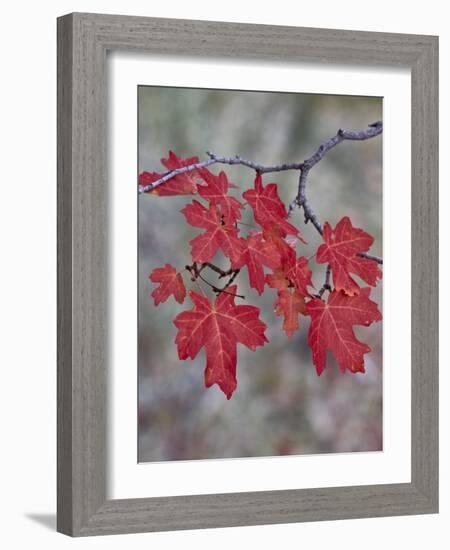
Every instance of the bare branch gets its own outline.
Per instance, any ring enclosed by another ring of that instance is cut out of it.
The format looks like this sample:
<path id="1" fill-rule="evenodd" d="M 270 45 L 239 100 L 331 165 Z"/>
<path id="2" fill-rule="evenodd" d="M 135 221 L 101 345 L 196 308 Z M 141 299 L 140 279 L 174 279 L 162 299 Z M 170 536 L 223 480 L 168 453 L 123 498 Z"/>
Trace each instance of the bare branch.
<path id="1" fill-rule="evenodd" d="M 294 200 L 290 203 L 288 211 L 288 217 L 290 217 L 297 206 L 303 208 L 305 219 L 305 223 L 311 222 L 322 236 L 323 228 L 318 217 L 312 208 L 306 196 L 306 188 L 307 178 L 311 169 L 322 160 L 326 153 L 345 140 L 366 140 L 381 134 L 383 129 L 382 122 L 378 121 L 370 125 L 367 130 L 355 132 L 351 131 L 338 130 L 337 134 L 319 146 L 315 153 L 309 158 L 303 162 L 300 172 L 297 195 Z M 382 259 L 376 256 L 360 252 L 359 256 L 375 261 L 380 264 L 383 263 Z"/>
<path id="2" fill-rule="evenodd" d="M 234 281 L 237 275 L 239 274 L 240 270 L 241 269 L 236 269 L 232 271 L 232 274 L 230 278 L 225 285 L 221 290 L 222 292 L 230 286 Z"/>
<path id="3" fill-rule="evenodd" d="M 243 165 L 253 169 L 258 172 L 262 174 L 263 173 L 278 172 L 290 170 L 298 170 L 302 167 L 302 163 L 285 163 L 277 165 L 270 165 L 268 166 L 256 163 L 256 162 L 244 159 L 238 155 L 231 157 L 227 157 L 219 156 L 213 153 L 208 151 L 207 154 L 211 159 L 218 163 L 232 165 Z"/>
<path id="4" fill-rule="evenodd" d="M 364 258 L 375 261 L 376 262 L 380 264 L 383 264 L 383 262 L 382 258 L 378 257 L 379 256 L 372 255 L 368 253 L 358 253 L 357 255 Z"/>
<path id="5" fill-rule="evenodd" d="M 220 268 L 217 266 L 209 262 L 206 262 L 202 264 L 201 269 L 205 267 L 207 267 L 213 271 L 219 274 L 219 278 L 227 277 L 228 276 L 232 275 L 233 271 L 232 267 L 225 271 Z"/>
<path id="6" fill-rule="evenodd" d="M 200 168 L 206 167 L 217 162 L 215 159 L 210 159 L 205 161 L 189 165 L 179 168 L 175 169 L 164 174 L 161 178 L 157 180 L 152 183 L 145 186 L 139 186 L 139 194 L 141 194 L 152 190 L 173 178 L 178 175 L 196 170 Z"/>
<path id="7" fill-rule="evenodd" d="M 383 125 L 380 120 L 369 125 L 367 129 L 362 131 L 347 131 L 340 128 L 335 136 L 322 143 L 313 155 L 303 162 L 299 163 L 287 163 L 276 165 L 264 165 L 243 158 L 238 155 L 231 157 L 220 156 L 208 151 L 208 160 L 179 168 L 164 174 L 161 178 L 146 186 L 139 186 L 139 194 L 150 191 L 178 175 L 207 167 L 214 164 L 241 165 L 246 166 L 260 173 L 280 172 L 290 170 L 300 171 L 297 194 L 288 206 L 288 218 L 292 215 L 293 211 L 298 207 L 302 208 L 305 216 L 305 223 L 311 222 L 321 235 L 323 231 L 323 227 L 317 215 L 312 208 L 306 196 L 306 188 L 307 178 L 312 168 L 322 160 L 326 153 L 344 141 L 360 141 L 372 138 L 382 133 Z M 359 256 L 375 261 L 380 264 L 384 263 L 381 258 L 366 253 L 360 253 Z"/>
<path id="8" fill-rule="evenodd" d="M 228 291 L 227 289 L 233 282 L 240 271 L 240 269 L 230 269 L 225 271 L 213 264 L 208 262 L 200 264 L 200 266 L 195 262 L 191 265 L 186 265 L 185 268 L 191 275 L 191 280 L 195 282 L 198 278 L 205 283 L 217 294 L 223 293 L 231 295 L 237 298 L 245 299 L 245 296 Z M 222 288 L 218 287 L 203 277 L 201 273 L 206 267 L 219 274 L 219 278 L 228 277 L 230 278 Z"/>
<path id="9" fill-rule="evenodd" d="M 342 129 L 339 129 L 336 135 L 323 143 L 311 157 L 304 161 L 301 169 L 307 169 L 309 170 L 321 160 L 325 154 L 339 144 L 346 140 L 360 141 L 372 138 L 382 133 L 383 127 L 381 120 L 371 124 L 370 124 L 366 130 L 360 131 L 346 131 Z"/>
<path id="10" fill-rule="evenodd" d="M 331 270 L 331 266 L 329 263 L 327 266 L 326 272 L 325 281 L 322 287 L 317 295 L 317 297 L 322 298 L 323 294 L 327 289 L 330 293 L 332 289 L 330 284 Z"/>

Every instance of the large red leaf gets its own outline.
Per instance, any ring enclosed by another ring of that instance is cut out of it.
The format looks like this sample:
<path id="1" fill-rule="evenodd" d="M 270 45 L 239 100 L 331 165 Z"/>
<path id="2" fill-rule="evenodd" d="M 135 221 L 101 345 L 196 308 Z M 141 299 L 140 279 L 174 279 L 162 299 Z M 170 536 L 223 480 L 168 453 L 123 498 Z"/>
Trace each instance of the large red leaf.
<path id="1" fill-rule="evenodd" d="M 325 242 L 318 249 L 316 257 L 318 263 L 330 263 L 335 290 L 342 290 L 350 295 L 359 294 L 360 290 L 359 286 L 349 274 L 353 273 L 372 286 L 376 286 L 377 280 L 382 277 L 382 273 L 375 261 L 357 256 L 358 253 L 367 251 L 373 243 L 373 237 L 361 229 L 353 227 L 351 221 L 348 217 L 343 217 L 333 230 L 327 221 L 323 229 L 323 238 Z"/>
<path id="2" fill-rule="evenodd" d="M 172 294 L 178 303 L 183 303 L 186 296 L 186 289 L 181 274 L 177 272 L 175 268 L 169 264 L 165 264 L 165 266 L 161 268 L 155 268 L 149 276 L 150 280 L 155 283 L 160 283 L 159 287 L 153 291 L 151 295 L 154 299 L 155 306 L 158 306 L 161 302 L 165 302 Z"/>
<path id="3" fill-rule="evenodd" d="M 235 198 L 227 195 L 230 184 L 224 171 L 221 171 L 218 176 L 215 175 L 203 168 L 198 172 L 207 185 L 198 188 L 199 195 L 213 205 L 219 205 L 226 225 L 231 225 L 241 218 L 241 214 L 240 210 L 245 207 Z"/>
<path id="4" fill-rule="evenodd" d="M 278 292 L 278 297 L 274 305 L 277 316 L 284 315 L 283 328 L 288 337 L 292 337 L 294 333 L 299 327 L 299 315 L 307 313 L 305 305 L 304 296 L 295 290 L 291 292 L 288 290 L 282 290 Z"/>
<path id="5" fill-rule="evenodd" d="M 175 176 L 147 193 L 162 196 L 186 195 L 197 194 L 199 187 L 207 185 L 205 181 L 197 169 Z M 199 162 L 198 157 L 180 158 L 170 150 L 168 159 L 161 158 L 161 163 L 170 171 L 186 166 L 189 166 Z M 165 174 L 153 172 L 142 172 L 139 177 L 139 185 L 146 186 L 160 179 Z M 205 168 L 205 173 L 210 173 Z"/>
<path id="6" fill-rule="evenodd" d="M 207 298 L 191 290 L 190 296 L 195 308 L 191 310 L 182 312 L 174 319 L 174 323 L 178 330 L 176 342 L 180 359 L 195 358 L 202 347 L 206 350 L 205 384 L 208 388 L 216 382 L 229 400 L 237 385 L 236 370 L 237 355 L 236 350 L 238 342 L 254 351 L 257 346 L 261 346 L 268 341 L 264 333 L 266 326 L 259 318 L 260 309 L 253 306 L 235 304 L 233 295 L 236 291 L 236 286 L 230 286 L 228 290 L 230 294 L 220 293 L 213 304 Z"/>
<path id="7" fill-rule="evenodd" d="M 241 268 L 246 264 L 248 271 L 250 286 L 255 289 L 261 295 L 264 289 L 265 277 L 263 266 L 275 269 L 280 265 L 280 254 L 275 244 L 271 241 L 266 241 L 261 233 L 253 233 L 246 240 L 242 239 L 244 247 L 243 252 L 237 262 L 234 262 L 232 266 L 234 269 Z"/>
<path id="8" fill-rule="evenodd" d="M 277 184 L 273 183 L 263 186 L 261 174 L 257 173 L 253 188 L 243 193 L 245 200 L 249 203 L 253 210 L 255 221 L 264 228 L 274 224 L 286 234 L 298 235 L 299 231 L 287 221 L 287 211 L 285 206 L 279 197 L 277 189 Z"/>
<path id="9" fill-rule="evenodd" d="M 350 296 L 341 291 L 331 291 L 327 302 L 315 297 L 306 304 L 307 312 L 311 317 L 311 323 L 308 335 L 308 341 L 313 353 L 313 359 L 318 375 L 322 373 L 326 366 L 326 356 L 327 350 L 331 351 L 342 371 L 348 370 L 352 372 L 365 372 L 363 355 L 371 351 L 370 347 L 356 339 L 353 329 L 353 325 L 369 326 L 371 323 L 383 319 L 376 303 L 369 299 L 370 288 L 362 288 L 359 295 Z"/>
<path id="10" fill-rule="evenodd" d="M 237 262 L 241 257 L 244 248 L 243 239 L 238 238 L 238 228 L 226 225 L 223 220 L 216 205 L 211 205 L 208 209 L 195 200 L 181 210 L 190 225 L 207 230 L 190 241 L 191 247 L 192 258 L 194 262 L 209 262 L 214 256 L 218 249 L 222 249 L 223 253 L 233 261 Z"/>

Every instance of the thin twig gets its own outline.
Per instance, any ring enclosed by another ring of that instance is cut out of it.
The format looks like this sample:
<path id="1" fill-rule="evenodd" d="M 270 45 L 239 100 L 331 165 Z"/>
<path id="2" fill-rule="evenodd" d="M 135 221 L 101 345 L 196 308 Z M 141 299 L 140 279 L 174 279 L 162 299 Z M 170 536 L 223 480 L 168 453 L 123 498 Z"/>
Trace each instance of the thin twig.
<path id="1" fill-rule="evenodd" d="M 326 270 L 325 281 L 322 287 L 319 291 L 317 295 L 320 299 L 323 295 L 327 289 L 330 293 L 332 289 L 330 283 L 331 271 L 331 267 L 329 263 Z"/>
<path id="2" fill-rule="evenodd" d="M 226 271 L 223 270 L 209 262 L 203 263 L 199 267 L 195 261 L 192 265 L 186 265 L 185 268 L 191 275 L 192 280 L 196 282 L 199 279 L 209 286 L 217 294 L 223 293 L 231 295 L 237 298 L 245 299 L 244 295 L 233 293 L 226 290 L 232 283 L 240 270 L 238 269 L 230 269 Z M 230 278 L 224 286 L 223 288 L 218 287 L 203 277 L 201 271 L 206 267 L 208 267 L 219 274 L 219 279 L 230 275 Z"/>
<path id="3" fill-rule="evenodd" d="M 210 286 L 213 291 L 218 294 L 223 293 L 228 294 L 234 296 L 238 298 L 245 299 L 245 296 L 230 292 L 226 290 L 228 286 L 228 284 L 226 285 L 222 288 L 220 288 L 216 286 L 206 279 L 199 273 L 198 276 L 203 282 Z"/>
<path id="4" fill-rule="evenodd" d="M 289 204 L 288 213 L 288 217 L 291 216 L 296 207 L 302 207 L 304 214 L 306 223 L 310 221 L 322 236 L 323 228 L 317 215 L 312 208 L 306 196 L 306 185 L 308 176 L 310 171 L 316 164 L 322 160 L 326 153 L 341 143 L 346 140 L 366 140 L 381 134 L 383 129 L 382 122 L 378 121 L 370 125 L 367 130 L 357 132 L 351 131 L 338 130 L 337 134 L 319 146 L 315 153 L 309 158 L 303 162 L 300 171 L 297 194 L 293 201 Z M 366 258 L 377 262 L 382 265 L 383 260 L 376 256 L 365 253 L 359 253 L 358 256 Z"/>
<path id="5" fill-rule="evenodd" d="M 159 179 L 145 186 L 139 186 L 139 194 L 141 194 L 152 190 L 173 178 L 178 175 L 196 170 L 200 168 L 203 168 L 215 163 L 217 161 L 211 159 L 204 161 L 189 165 L 179 168 L 173 170 L 166 173 Z"/>
<path id="6" fill-rule="evenodd" d="M 223 291 L 231 285 L 234 281 L 237 275 L 239 274 L 240 270 L 241 269 L 235 269 L 232 274 L 230 278 L 223 288 L 222 287 L 222 291 Z"/>
<path id="7" fill-rule="evenodd" d="M 379 256 L 372 255 L 368 253 L 358 253 L 357 255 L 364 258 L 375 261 L 376 262 L 380 264 L 383 264 L 383 262 L 382 258 L 378 257 Z"/>
<path id="8" fill-rule="evenodd" d="M 265 173 L 286 171 L 289 170 L 296 170 L 301 169 L 302 163 L 284 163 L 276 165 L 263 165 L 243 158 L 238 155 L 231 157 L 220 156 L 208 151 L 206 153 L 211 159 L 217 163 L 231 165 L 243 165 L 253 169 L 261 174 Z"/>

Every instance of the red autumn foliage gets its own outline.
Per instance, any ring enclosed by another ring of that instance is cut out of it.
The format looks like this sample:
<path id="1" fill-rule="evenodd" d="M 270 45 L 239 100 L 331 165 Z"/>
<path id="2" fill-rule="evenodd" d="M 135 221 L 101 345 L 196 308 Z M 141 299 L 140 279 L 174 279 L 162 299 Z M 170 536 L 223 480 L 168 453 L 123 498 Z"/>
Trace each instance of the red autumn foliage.
<path id="1" fill-rule="evenodd" d="M 245 207 L 235 198 L 227 194 L 230 186 L 225 172 L 221 171 L 218 176 L 216 176 L 206 169 L 204 168 L 199 171 L 199 173 L 207 185 L 198 188 L 199 195 L 203 198 L 209 201 L 210 205 L 219 205 L 225 224 L 230 225 L 234 224 L 237 220 L 241 219 L 241 214 L 240 210 Z"/>
<path id="2" fill-rule="evenodd" d="M 294 286 L 299 293 L 304 296 L 309 296 L 309 292 L 308 287 L 313 287 L 311 278 L 312 276 L 312 272 L 308 265 L 308 261 L 305 257 L 301 256 L 289 265 L 286 274 L 287 279 L 292 282 Z"/>
<path id="3" fill-rule="evenodd" d="M 207 185 L 197 169 L 177 175 L 166 182 L 147 192 L 147 193 L 160 196 L 171 196 L 197 194 L 199 187 Z M 161 163 L 170 171 L 187 166 L 193 165 L 199 161 L 198 157 L 180 158 L 170 150 L 168 159 L 161 159 Z M 139 177 L 139 185 L 146 186 L 153 183 L 163 177 L 165 173 L 147 172 L 142 172 Z"/>
<path id="4" fill-rule="evenodd" d="M 178 303 L 183 303 L 186 296 L 186 289 L 181 274 L 177 272 L 175 268 L 169 264 L 165 264 L 165 267 L 161 268 L 155 268 L 150 275 L 149 278 L 153 283 L 160 283 L 159 287 L 153 291 L 151 295 L 154 299 L 155 306 L 158 306 L 161 302 L 165 302 L 172 294 Z"/>
<path id="5" fill-rule="evenodd" d="M 180 359 L 194 359 L 203 347 L 206 353 L 205 387 L 217 384 L 229 400 L 237 387 L 237 344 L 241 344 L 253 351 L 268 342 L 265 333 L 266 325 L 259 319 L 260 309 L 254 306 L 236 304 L 234 300 L 245 297 L 239 295 L 234 281 L 240 271 L 246 268 L 250 287 L 260 295 L 264 293 L 266 286 L 276 290 L 274 313 L 283 318 L 283 330 L 290 339 L 303 325 L 299 317 L 310 318 L 308 342 L 312 352 L 312 360 L 319 376 L 326 367 L 327 351 L 332 352 L 341 371 L 365 372 L 364 357 L 371 349 L 355 337 L 354 325 L 368 326 L 382 318 L 376 304 L 369 298 L 370 288 L 358 286 L 351 273 L 373 287 L 383 275 L 376 262 L 358 254 L 368 251 L 374 238 L 361 229 L 353 227 L 349 217 L 343 217 L 333 229 L 327 221 L 323 228 L 323 242 L 316 251 L 307 250 L 298 230 L 288 219 L 287 211 L 279 196 L 276 182 L 263 185 L 261 174 L 257 173 L 253 188 L 245 191 L 243 196 L 253 213 L 254 222 L 259 226 L 241 235 L 240 221 L 246 206 L 228 192 L 235 187 L 222 170 L 217 176 L 205 168 L 196 167 L 171 178 L 147 193 L 160 196 L 179 195 L 196 195 L 199 200 L 194 200 L 181 210 L 188 224 L 204 231 L 190 241 L 192 262 L 186 268 L 195 284 L 208 284 L 216 295 L 214 301 L 195 291 L 188 293 L 195 307 L 178 314 L 173 321 L 178 331 L 175 339 Z M 149 278 L 160 286 L 151 292 L 156 306 L 173 296 L 180 304 L 185 300 L 186 290 L 182 275 L 170 264 L 153 270 Z M 332 286 L 328 279 L 316 295 L 309 260 L 315 256 L 317 264 L 328 264 L 331 270 Z M 168 159 L 162 159 L 163 165 L 170 171 L 198 163 L 198 157 L 181 159 L 170 150 Z M 163 177 L 164 173 L 143 172 L 139 178 L 140 185 L 145 186 Z M 223 283 L 220 288 L 202 276 L 203 269 L 211 269 Z M 228 261 L 229 269 L 223 269 L 211 263 L 220 250 Z M 297 246 L 302 247 L 301 253 L 297 254 Z"/>
<path id="6" fill-rule="evenodd" d="M 276 183 L 271 183 L 263 187 L 261 174 L 258 173 L 255 178 L 254 188 L 244 192 L 243 196 L 252 208 L 255 220 L 262 228 L 274 225 L 286 234 L 299 235 L 299 230 L 287 221 L 287 211 L 285 206 L 279 197 Z"/>
<path id="7" fill-rule="evenodd" d="M 192 258 L 194 262 L 209 262 L 220 248 L 226 256 L 233 261 L 238 261 L 243 251 L 244 245 L 241 239 L 238 238 L 238 229 L 231 225 L 225 225 L 217 205 L 210 205 L 208 209 L 195 200 L 180 211 L 185 215 L 188 223 L 195 227 L 202 228 L 207 230 L 190 241 L 191 247 Z"/>
<path id="8" fill-rule="evenodd" d="M 306 314 L 306 309 L 304 296 L 294 289 L 293 293 L 289 290 L 282 290 L 278 292 L 278 297 L 274 304 L 275 311 L 278 316 L 284 315 L 283 329 L 289 338 L 299 329 L 299 314 Z"/>
<path id="9" fill-rule="evenodd" d="M 351 221 L 348 217 L 344 217 L 338 223 L 334 229 L 326 222 L 323 229 L 323 238 L 325 242 L 318 248 L 316 259 L 318 263 L 330 263 L 334 285 L 337 291 L 341 290 L 350 295 L 360 294 L 360 286 L 351 278 L 350 273 L 355 274 L 371 286 L 376 286 L 378 278 L 381 278 L 382 274 L 376 262 L 357 255 L 367 251 L 373 243 L 374 238 L 361 229 L 353 227 Z"/>
<path id="10" fill-rule="evenodd" d="M 259 294 L 263 294 L 265 282 L 265 276 L 263 266 L 275 269 L 281 264 L 281 257 L 277 248 L 273 242 L 265 240 L 261 232 L 250 234 L 247 239 L 243 240 L 243 250 L 239 259 L 232 263 L 233 268 L 241 268 L 247 265 L 250 286 L 256 290 Z"/>
<path id="11" fill-rule="evenodd" d="M 342 291 L 333 290 L 329 296 L 327 303 L 318 298 L 314 298 L 306 304 L 307 311 L 311 318 L 311 323 L 308 335 L 308 341 L 313 353 L 313 359 L 318 375 L 322 373 L 326 365 L 326 351 L 330 349 L 342 371 L 359 372 L 364 372 L 364 355 L 370 351 L 369 346 L 357 340 L 353 330 L 354 325 L 368 326 L 382 318 L 376 303 L 369 299 L 370 289 L 366 287 L 360 290 L 360 295 L 351 296 Z"/>
<path id="12" fill-rule="evenodd" d="M 236 305 L 234 301 L 235 286 L 229 286 L 229 293 L 221 292 L 213 304 L 207 298 L 193 291 L 189 294 L 194 306 L 192 310 L 182 312 L 174 318 L 174 323 L 178 330 L 176 342 L 180 359 L 195 358 L 202 347 L 205 347 L 206 353 L 205 385 L 209 387 L 216 382 L 229 400 L 237 385 L 236 378 L 236 349 L 239 342 L 254 351 L 257 346 L 262 346 L 268 341 L 264 333 L 266 326 L 259 318 L 260 311 L 257 307 L 245 305 Z"/>

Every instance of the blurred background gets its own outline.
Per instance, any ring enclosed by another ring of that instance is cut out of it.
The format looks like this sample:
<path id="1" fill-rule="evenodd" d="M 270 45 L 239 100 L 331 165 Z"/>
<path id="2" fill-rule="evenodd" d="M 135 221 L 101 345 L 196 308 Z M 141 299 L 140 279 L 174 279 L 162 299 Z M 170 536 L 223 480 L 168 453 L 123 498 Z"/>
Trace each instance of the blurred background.
<path id="1" fill-rule="evenodd" d="M 382 450 L 382 322 L 367 328 L 355 327 L 355 334 L 373 350 L 365 356 L 366 374 L 342 373 L 329 353 L 327 367 L 321 376 L 317 376 L 306 340 L 309 321 L 304 316 L 300 320 L 300 329 L 290 340 L 281 329 L 282 321 L 272 310 L 276 292 L 268 287 L 262 297 L 248 287 L 246 269 L 237 278 L 239 292 L 245 294 L 248 303 L 260 307 L 269 343 L 253 352 L 238 345 L 237 388 L 229 402 L 216 384 L 207 390 L 204 385 L 205 356 L 202 350 L 195 360 L 179 361 L 175 344 L 176 329 L 172 322 L 178 312 L 193 307 L 189 299 L 181 306 L 171 298 L 156 308 L 150 295 L 155 286 L 148 280 L 149 272 L 169 262 L 181 271 L 190 260 L 188 241 L 202 231 L 188 226 L 179 211 L 192 197 L 162 197 L 143 195 L 138 200 L 139 216 L 139 428 L 138 457 L 140 462 Z M 374 121 L 382 120 L 382 98 L 154 87 L 139 87 L 139 171 L 165 171 L 159 158 L 167 158 L 170 148 L 180 157 L 197 156 L 203 161 L 207 150 L 226 156 L 237 155 L 264 164 L 301 161 L 311 156 L 322 142 L 336 134 L 338 129 L 361 130 Z M 344 215 L 350 216 L 354 226 L 363 228 L 376 238 L 371 253 L 382 256 L 382 136 L 360 142 L 344 142 L 329 153 L 309 174 L 307 192 L 312 206 L 322 222 L 329 221 L 333 227 Z M 240 188 L 231 191 L 237 197 L 253 184 L 254 172 L 246 167 L 214 165 L 209 169 L 216 174 L 223 169 Z M 280 195 L 286 204 L 296 195 L 297 172 L 266 174 L 262 183 L 278 182 Z M 311 224 L 305 226 L 300 211 L 295 211 L 292 220 L 309 244 L 296 246 L 299 253 L 310 256 L 320 243 L 320 237 Z M 312 259 L 313 281 L 318 289 L 324 281 L 325 265 L 316 265 Z M 370 296 L 382 307 L 382 286 L 381 282 Z M 214 283 L 212 271 L 205 275 Z M 186 273 L 185 285 L 192 286 Z M 214 263 L 221 264 L 220 252 Z"/>

